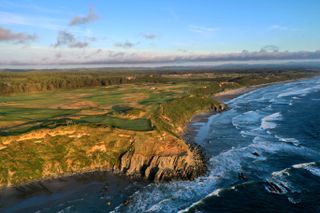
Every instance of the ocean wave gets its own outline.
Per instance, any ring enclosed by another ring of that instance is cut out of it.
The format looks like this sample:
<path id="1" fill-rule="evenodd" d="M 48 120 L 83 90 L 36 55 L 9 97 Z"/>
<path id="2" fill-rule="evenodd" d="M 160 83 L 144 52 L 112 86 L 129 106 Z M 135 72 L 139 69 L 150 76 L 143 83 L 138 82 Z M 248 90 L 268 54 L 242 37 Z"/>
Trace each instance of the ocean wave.
<path id="1" fill-rule="evenodd" d="M 192 209 L 195 208 L 200 205 L 204 204 L 204 201 L 209 198 L 216 197 L 220 197 L 221 195 L 221 193 L 228 191 L 234 191 L 238 189 L 236 188 L 242 187 L 246 185 L 248 185 L 257 183 L 259 182 L 253 181 L 248 181 L 250 182 L 246 182 L 239 184 L 234 185 L 229 187 L 221 188 L 215 190 L 203 198 L 196 202 L 195 202 L 188 207 L 182 210 L 178 211 L 178 213 L 184 213 L 188 212 Z"/>
<path id="2" fill-rule="evenodd" d="M 272 171 L 272 175 L 273 177 L 280 176 L 290 176 L 290 169 L 292 168 L 287 168 L 279 171 L 273 172 Z"/>
<path id="3" fill-rule="evenodd" d="M 301 191 L 297 185 L 294 186 L 292 182 L 290 181 L 290 177 L 294 174 L 295 170 L 303 169 L 310 172 L 312 174 L 316 176 L 320 176 L 320 163 L 318 162 L 307 162 L 309 163 L 304 163 L 296 164 L 292 165 L 292 166 L 279 171 L 272 172 L 271 177 L 266 181 L 270 183 L 266 185 L 267 192 L 268 191 L 272 193 L 283 194 L 284 194 L 288 192 L 289 191 L 292 193 L 296 192 L 300 193 Z M 278 186 L 280 190 L 276 190 Z M 276 185 L 271 185 L 274 184 Z"/>
<path id="4" fill-rule="evenodd" d="M 285 92 L 278 95 L 277 97 L 280 98 L 291 96 L 305 96 L 309 93 L 312 92 L 312 88 L 298 89 L 295 87 L 293 88 L 291 88 Z"/>
<path id="5" fill-rule="evenodd" d="M 276 135 L 275 134 L 275 139 L 276 137 L 279 141 L 294 145 L 294 146 L 298 146 L 301 145 L 299 141 L 300 140 L 298 140 L 294 138 L 287 138 Z"/>
<path id="6" fill-rule="evenodd" d="M 294 198 L 292 197 L 288 197 L 289 202 L 293 204 L 297 204 L 301 202 L 301 199 Z"/>
<path id="7" fill-rule="evenodd" d="M 292 167 L 278 171 L 274 172 L 272 172 L 271 177 L 272 178 L 268 178 L 265 184 L 265 188 L 268 192 L 276 194 L 286 194 L 290 192 L 291 193 L 300 193 L 301 191 L 299 187 L 291 182 L 289 177 L 291 177 L 292 173 Z"/>
<path id="8" fill-rule="evenodd" d="M 256 125 L 260 120 L 262 116 L 259 112 L 255 111 L 248 111 L 232 118 L 232 125 L 236 127 L 237 129 L 244 128 L 248 128 L 249 126 Z"/>
<path id="9" fill-rule="evenodd" d="M 296 169 L 303 169 L 308 171 L 315 176 L 316 176 L 320 177 L 320 163 L 318 162 L 311 162 L 307 163 L 303 163 L 294 165 L 292 167 Z"/>
<path id="10" fill-rule="evenodd" d="M 261 124 L 261 128 L 264 129 L 273 129 L 277 127 L 277 124 L 273 121 L 278 121 L 282 120 L 282 114 L 279 112 L 275 112 L 277 113 L 274 113 L 270 115 L 266 116 L 263 119 L 262 117 Z"/>
<path id="11" fill-rule="evenodd" d="M 288 191 L 288 183 L 283 181 L 268 181 L 265 183 L 265 187 L 266 191 L 267 191 L 274 194 L 280 194 L 282 195 L 287 193 Z"/>

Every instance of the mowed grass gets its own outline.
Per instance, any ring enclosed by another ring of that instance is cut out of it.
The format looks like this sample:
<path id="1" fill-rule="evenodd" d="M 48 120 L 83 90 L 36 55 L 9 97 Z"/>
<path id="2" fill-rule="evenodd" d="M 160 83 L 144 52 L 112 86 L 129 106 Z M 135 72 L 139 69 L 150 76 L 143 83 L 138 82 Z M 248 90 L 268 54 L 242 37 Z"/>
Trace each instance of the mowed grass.
<path id="1" fill-rule="evenodd" d="M 153 128 L 150 120 L 145 118 L 131 119 L 126 119 L 108 116 L 91 116 L 89 117 L 81 118 L 79 122 L 82 123 L 87 123 L 97 125 L 101 125 L 116 128 L 128 130 L 141 131 L 148 131 L 153 130 Z"/>
<path id="2" fill-rule="evenodd" d="M 152 90 L 150 85 L 145 84 L 141 85 L 132 85 L 92 88 L 84 89 L 62 90 L 52 92 L 36 93 L 12 96 L 0 96 L 0 115 L 1 121 L 0 136 L 16 135 L 43 128 L 55 128 L 59 126 L 64 126 L 72 124 L 78 124 L 99 125 L 128 130 L 141 131 L 148 131 L 153 129 L 150 119 L 144 117 L 144 112 L 149 110 L 149 106 L 155 105 L 172 100 L 176 93 L 165 90 L 163 85 L 158 85 L 163 91 Z M 83 112 L 88 109 L 92 112 L 100 112 L 96 114 L 86 115 Z M 94 103 L 90 106 L 82 105 L 75 105 L 78 103 Z"/>
<path id="3" fill-rule="evenodd" d="M 147 98 L 141 101 L 139 101 L 139 104 L 144 105 L 152 105 L 164 103 L 170 101 L 174 99 L 176 95 L 176 93 L 172 92 L 162 92 L 158 93 L 153 93 Z"/>
<path id="4" fill-rule="evenodd" d="M 0 115 L 1 121 L 0 136 L 15 135 L 25 133 L 34 130 L 44 128 L 53 128 L 75 124 L 96 125 L 135 131 L 149 131 L 155 128 L 150 120 L 156 121 L 154 110 L 158 108 L 161 104 L 165 104 L 184 97 L 191 91 L 186 88 L 201 88 L 205 85 L 197 84 L 192 87 L 190 83 L 172 84 L 165 84 L 161 83 L 157 84 L 141 83 L 143 84 L 132 84 L 104 87 L 87 88 L 67 90 L 58 90 L 54 92 L 35 93 L 13 96 L 0 96 Z M 189 110 L 182 110 L 175 107 L 171 108 L 177 108 L 176 112 L 170 113 L 174 121 L 177 121 L 175 113 L 182 113 Z M 190 103 L 183 102 L 187 107 Z M 89 109 L 91 114 L 85 114 Z M 7 121 L 8 127 L 4 126 Z M 11 125 L 16 122 L 18 125 Z"/>
<path id="5" fill-rule="evenodd" d="M 75 110 L 69 109 L 71 110 L 63 109 L 47 109 L 27 108 L 16 108 L 0 107 L 0 115 L 2 116 L 1 120 L 4 121 L 27 121 L 25 122 L 37 120 L 48 119 L 58 117 L 62 117 L 74 115 L 80 111 L 81 110 Z"/>

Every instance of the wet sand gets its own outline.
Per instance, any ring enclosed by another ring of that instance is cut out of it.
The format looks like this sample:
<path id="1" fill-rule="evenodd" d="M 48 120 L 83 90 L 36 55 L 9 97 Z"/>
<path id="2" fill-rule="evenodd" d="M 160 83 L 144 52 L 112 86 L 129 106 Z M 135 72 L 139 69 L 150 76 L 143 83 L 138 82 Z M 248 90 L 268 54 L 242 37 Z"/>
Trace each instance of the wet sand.
<path id="1" fill-rule="evenodd" d="M 237 97 L 241 95 L 256 89 L 260 86 L 254 86 L 252 87 L 246 87 L 235 89 L 228 90 L 221 92 L 218 93 L 214 95 L 214 99 L 215 99 L 221 102 L 225 102 L 226 101 Z"/>

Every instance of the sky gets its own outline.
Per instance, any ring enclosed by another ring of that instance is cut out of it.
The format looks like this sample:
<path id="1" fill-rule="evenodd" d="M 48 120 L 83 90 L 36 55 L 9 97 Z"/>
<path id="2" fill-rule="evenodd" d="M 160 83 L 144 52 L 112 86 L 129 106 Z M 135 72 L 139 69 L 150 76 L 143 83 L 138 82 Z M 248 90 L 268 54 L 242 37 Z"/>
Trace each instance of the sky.
<path id="1" fill-rule="evenodd" d="M 145 64 L 186 63 L 243 61 L 247 62 L 265 60 L 297 60 L 320 59 L 320 0 L 314 0 L 177 0 L 94 0 L 90 1 L 74 0 L 59 1 L 53 0 L 0 0 L 0 66 L 27 65 L 114 64 Z"/>

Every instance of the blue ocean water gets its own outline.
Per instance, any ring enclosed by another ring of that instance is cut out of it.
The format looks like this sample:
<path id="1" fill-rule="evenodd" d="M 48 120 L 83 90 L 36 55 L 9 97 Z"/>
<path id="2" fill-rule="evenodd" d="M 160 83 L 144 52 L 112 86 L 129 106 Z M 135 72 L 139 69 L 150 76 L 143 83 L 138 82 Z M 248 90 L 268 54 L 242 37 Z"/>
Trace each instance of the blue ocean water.
<path id="1" fill-rule="evenodd" d="M 184 212 L 320 212 L 320 76 L 312 79 L 300 80 L 295 82 L 277 84 L 255 90 L 227 102 L 230 107 L 228 111 L 213 115 L 204 123 L 193 123 L 198 129 L 195 140 L 203 149 L 208 157 L 208 174 L 191 181 L 181 181 L 158 184 L 153 183 L 140 185 L 133 187 L 124 180 L 113 178 L 109 185 L 116 192 L 113 196 L 106 191 L 101 196 L 101 189 L 106 187 L 105 182 L 101 181 L 97 185 L 88 181 L 81 190 L 81 182 L 78 188 L 73 190 L 68 189 L 46 195 L 29 196 L 14 203 L 12 207 L 7 208 L 7 212 L 57 212 L 61 213 L 68 212 Z M 129 202 L 122 203 L 122 197 L 129 198 Z M 113 200 L 112 204 L 108 203 L 109 199 Z"/>

